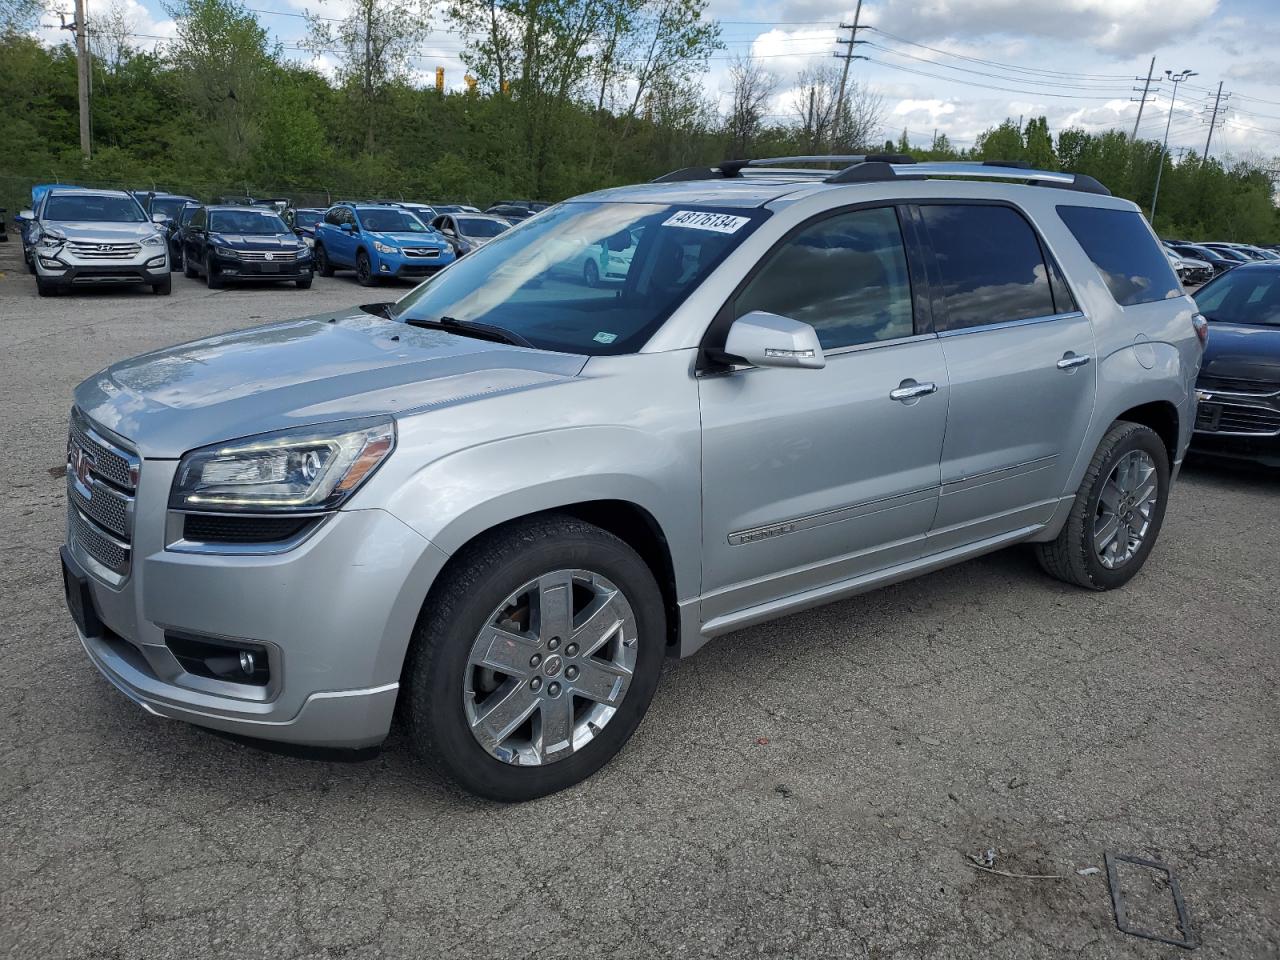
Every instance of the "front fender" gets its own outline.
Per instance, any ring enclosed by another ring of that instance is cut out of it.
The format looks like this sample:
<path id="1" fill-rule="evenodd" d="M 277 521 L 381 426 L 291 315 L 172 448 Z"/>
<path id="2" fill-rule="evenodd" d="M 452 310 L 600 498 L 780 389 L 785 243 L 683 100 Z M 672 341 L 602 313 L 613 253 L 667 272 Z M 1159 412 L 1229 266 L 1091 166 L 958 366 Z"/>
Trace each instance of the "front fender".
<path id="1" fill-rule="evenodd" d="M 678 599 L 694 598 L 700 589 L 701 508 L 699 482 L 699 454 L 695 424 L 691 435 L 668 436 L 625 426 L 581 426 L 520 435 L 465 448 L 429 463 L 402 482 L 386 501 L 388 510 L 443 551 L 452 555 L 480 533 L 516 518 L 584 502 L 618 500 L 634 504 L 653 516 L 670 548 Z"/>

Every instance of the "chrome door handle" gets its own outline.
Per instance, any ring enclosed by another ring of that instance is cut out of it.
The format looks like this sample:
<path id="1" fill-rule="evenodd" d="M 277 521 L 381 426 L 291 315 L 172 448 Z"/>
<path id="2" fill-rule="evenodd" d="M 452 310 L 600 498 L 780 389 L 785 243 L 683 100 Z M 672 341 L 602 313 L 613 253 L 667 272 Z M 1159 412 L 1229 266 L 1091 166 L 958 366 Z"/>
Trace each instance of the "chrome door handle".
<path id="1" fill-rule="evenodd" d="M 920 398 L 937 392 L 937 385 L 932 382 L 918 383 L 914 381 L 906 380 L 897 388 L 890 391 L 889 398 L 896 401 L 907 401 Z"/>
<path id="2" fill-rule="evenodd" d="M 1087 355 L 1079 355 L 1069 352 L 1056 362 L 1056 366 L 1062 370 L 1068 370 L 1088 364 L 1091 360 L 1091 356 Z"/>

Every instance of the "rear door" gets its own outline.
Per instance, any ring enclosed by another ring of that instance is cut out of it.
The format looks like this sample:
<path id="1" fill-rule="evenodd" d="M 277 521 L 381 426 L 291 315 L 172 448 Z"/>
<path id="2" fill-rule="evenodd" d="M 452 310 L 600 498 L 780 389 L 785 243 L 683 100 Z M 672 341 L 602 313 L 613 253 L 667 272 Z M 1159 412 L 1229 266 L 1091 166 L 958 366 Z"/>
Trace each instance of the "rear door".
<path id="1" fill-rule="evenodd" d="M 701 611 L 704 622 L 919 557 L 938 502 L 939 468 L 948 400 L 947 375 L 939 341 L 928 329 L 927 302 L 912 295 L 924 282 L 910 267 L 897 209 L 886 206 L 839 211 L 806 223 L 779 244 L 731 302 L 723 323 L 757 309 L 807 322 L 817 330 L 827 363 L 819 370 L 748 368 L 701 376 L 699 383 L 703 438 L 704 591 Z M 894 398 L 893 393 L 912 383 L 922 388 L 920 396 Z"/>
<path id="2" fill-rule="evenodd" d="M 1095 345 L 1090 321 L 1077 307 L 1061 275 L 1026 216 L 1009 204 L 966 201 L 920 204 L 915 210 L 932 255 L 933 314 L 951 384 L 951 397 L 941 461 L 941 497 L 931 536 L 936 549 L 947 549 L 1047 521 L 1062 494 L 1091 417 L 1096 389 Z"/>

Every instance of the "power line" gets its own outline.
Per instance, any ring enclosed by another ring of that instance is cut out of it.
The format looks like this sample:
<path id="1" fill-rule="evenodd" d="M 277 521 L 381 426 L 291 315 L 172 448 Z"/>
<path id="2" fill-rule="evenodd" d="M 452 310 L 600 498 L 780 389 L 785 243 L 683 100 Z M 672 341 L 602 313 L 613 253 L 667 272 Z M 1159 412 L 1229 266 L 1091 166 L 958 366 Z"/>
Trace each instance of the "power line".
<path id="1" fill-rule="evenodd" d="M 983 71 L 944 63 L 908 53 L 871 41 L 864 41 L 870 46 L 890 54 L 928 64 L 945 69 L 1014 82 L 1065 89 L 1077 89 L 1101 92 L 1099 88 L 1082 87 L 1081 85 L 1049 80 L 1037 80 L 1029 78 L 993 76 L 989 70 Z M 1102 99 L 1116 99 L 1119 97 L 1106 97 Z M 1121 91 L 1117 87 L 1117 95 Z"/>
<path id="2" fill-rule="evenodd" d="M 1019 72 L 1076 78 L 1080 79 L 1129 81 L 1129 77 L 1125 75 L 1097 74 L 1084 74 L 1076 72 L 1051 70 L 1044 68 L 1025 67 L 961 54 L 930 46 L 895 35 L 874 26 L 868 26 L 867 29 L 873 30 L 886 38 L 954 58 Z"/>
<path id="3" fill-rule="evenodd" d="M 1095 96 L 1059 93 L 1013 88 L 986 84 L 954 77 L 943 76 L 882 60 L 869 58 L 869 62 L 892 69 L 948 83 L 953 83 L 1033 97 L 1046 97 L 1058 99 L 1099 101 L 1108 102 L 1119 98 L 1111 96 Z"/>

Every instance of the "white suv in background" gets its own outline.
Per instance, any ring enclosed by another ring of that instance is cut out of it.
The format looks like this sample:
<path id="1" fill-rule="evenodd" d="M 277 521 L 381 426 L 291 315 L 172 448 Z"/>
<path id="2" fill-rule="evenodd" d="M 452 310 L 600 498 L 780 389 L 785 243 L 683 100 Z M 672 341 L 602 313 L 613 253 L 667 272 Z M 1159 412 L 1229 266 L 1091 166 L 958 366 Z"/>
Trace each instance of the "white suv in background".
<path id="1" fill-rule="evenodd" d="M 152 221 L 134 197 L 124 191 L 58 188 L 48 191 L 36 212 L 23 211 L 22 216 L 35 220 L 32 257 L 39 295 L 52 296 L 74 286 L 147 284 L 158 294 L 169 295 L 172 285 L 167 244 L 163 231 Z"/>

